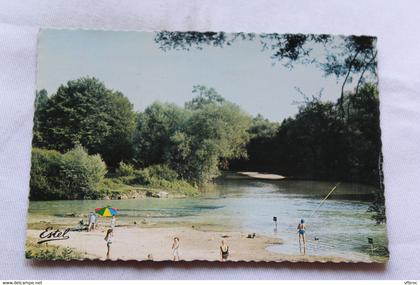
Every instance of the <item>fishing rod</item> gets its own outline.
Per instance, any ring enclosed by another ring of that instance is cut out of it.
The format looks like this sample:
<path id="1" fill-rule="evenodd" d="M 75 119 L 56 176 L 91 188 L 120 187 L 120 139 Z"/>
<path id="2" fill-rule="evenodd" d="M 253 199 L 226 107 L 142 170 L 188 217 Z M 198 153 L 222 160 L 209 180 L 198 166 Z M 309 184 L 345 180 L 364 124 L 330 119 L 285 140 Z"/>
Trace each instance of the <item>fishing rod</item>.
<path id="1" fill-rule="evenodd" d="M 337 188 L 340 183 L 339 181 L 329 192 L 325 197 L 325 198 L 321 200 L 321 201 L 317 208 L 313 211 L 309 217 L 309 219 L 313 217 L 313 216 L 320 208 L 324 203 Z M 319 241 L 319 237 L 315 236 L 314 239 L 316 241 L 316 245 L 317 245 Z M 304 251 L 305 253 L 306 245 L 305 240 L 304 242 Z M 300 230 L 299 232 L 299 246 L 300 244 Z M 305 222 L 304 221 L 302 218 L 301 223 Z M 298 228 L 299 230 L 299 225 Z"/>
<path id="2" fill-rule="evenodd" d="M 331 190 L 326 196 L 320 203 L 317 208 L 313 211 L 309 217 L 310 218 L 316 213 L 323 204 L 328 198 L 336 189 L 339 186 L 340 182 L 338 182 Z"/>

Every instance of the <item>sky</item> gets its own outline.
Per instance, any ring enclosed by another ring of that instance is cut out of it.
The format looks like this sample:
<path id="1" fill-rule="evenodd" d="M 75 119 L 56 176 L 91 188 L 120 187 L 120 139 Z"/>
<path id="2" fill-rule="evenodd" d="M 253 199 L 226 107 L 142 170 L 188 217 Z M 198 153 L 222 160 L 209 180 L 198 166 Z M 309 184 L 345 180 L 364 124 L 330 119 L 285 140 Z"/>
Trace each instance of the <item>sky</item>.
<path id="1" fill-rule="evenodd" d="M 164 52 L 154 41 L 155 33 L 143 32 L 68 30 L 42 30 L 39 36 L 37 90 L 46 89 L 49 95 L 54 94 L 59 86 L 71 80 L 86 76 L 95 77 L 102 81 L 108 88 L 120 91 L 132 102 L 136 111 L 141 111 L 155 101 L 176 103 L 181 106 L 194 97 L 192 90 L 193 86 L 198 84 L 213 88 L 226 99 L 239 105 L 247 112 L 253 116 L 260 114 L 273 121 L 280 121 L 297 113 L 298 109 L 297 101 L 302 101 L 302 95 L 295 90 L 298 86 L 307 96 L 316 95 L 324 88 L 322 99 L 335 101 L 340 96 L 342 79 L 338 80 L 333 76 L 325 77 L 322 71 L 314 65 L 295 65 L 292 70 L 280 64 L 273 64 L 269 51 L 262 51 L 259 41 L 240 41 L 223 48 L 206 46 L 201 50 L 193 49 L 189 51 L 174 50 Z"/>

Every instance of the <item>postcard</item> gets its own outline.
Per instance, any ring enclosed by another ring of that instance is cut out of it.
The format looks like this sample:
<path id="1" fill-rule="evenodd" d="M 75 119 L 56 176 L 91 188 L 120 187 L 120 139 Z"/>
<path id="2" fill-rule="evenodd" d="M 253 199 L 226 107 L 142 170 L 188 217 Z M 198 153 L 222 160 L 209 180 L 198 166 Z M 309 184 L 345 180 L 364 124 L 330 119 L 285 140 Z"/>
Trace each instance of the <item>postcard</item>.
<path id="1" fill-rule="evenodd" d="M 236 261 L 346 262 L 385 263 L 389 258 L 385 210 L 379 108 L 376 37 L 370 36 L 306 34 L 275 34 L 158 31 L 154 32 L 42 29 L 39 33 L 38 58 L 27 227 L 26 258 L 38 260 L 113 260 L 192 261 L 197 260 L 227 262 Z"/>

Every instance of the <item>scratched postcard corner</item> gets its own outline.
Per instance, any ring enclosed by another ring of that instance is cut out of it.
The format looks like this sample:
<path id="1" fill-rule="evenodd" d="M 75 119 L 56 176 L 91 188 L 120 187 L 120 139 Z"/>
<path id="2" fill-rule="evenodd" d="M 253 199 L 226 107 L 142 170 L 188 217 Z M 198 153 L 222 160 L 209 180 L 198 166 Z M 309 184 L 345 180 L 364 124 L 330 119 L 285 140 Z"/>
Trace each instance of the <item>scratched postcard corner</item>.
<path id="1" fill-rule="evenodd" d="M 154 32 L 44 29 L 39 32 L 37 84 L 35 103 L 26 248 L 25 257 L 36 260 L 99 260 L 208 261 L 325 262 L 386 263 L 389 257 L 384 197 L 378 87 L 376 38 L 372 36 L 309 34 L 275 34 L 158 31 Z"/>

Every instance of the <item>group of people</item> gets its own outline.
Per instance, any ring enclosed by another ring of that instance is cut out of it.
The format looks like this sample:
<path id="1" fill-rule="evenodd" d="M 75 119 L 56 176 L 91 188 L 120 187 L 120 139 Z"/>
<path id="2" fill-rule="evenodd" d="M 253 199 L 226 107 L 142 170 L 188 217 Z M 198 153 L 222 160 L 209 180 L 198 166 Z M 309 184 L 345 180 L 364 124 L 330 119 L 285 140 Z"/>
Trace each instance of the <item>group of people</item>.
<path id="1" fill-rule="evenodd" d="M 227 260 L 229 256 L 229 247 L 227 243 L 224 239 L 222 239 L 221 244 L 219 248 L 220 250 L 220 254 L 221 260 L 222 262 L 227 261 Z M 179 237 L 174 237 L 172 247 L 173 261 L 179 261 L 179 251 L 180 241 Z"/>
<path id="2" fill-rule="evenodd" d="M 112 244 L 114 228 L 115 226 L 115 219 L 113 219 L 114 222 L 111 221 L 111 227 L 106 231 L 105 240 L 107 245 L 107 249 L 106 258 L 109 259 L 110 255 L 110 249 Z M 179 237 L 174 237 L 173 241 L 172 248 L 173 261 L 179 261 L 179 253 L 180 241 Z M 225 261 L 228 259 L 229 255 L 229 246 L 228 246 L 226 241 L 223 239 L 221 242 L 220 249 L 220 253 L 221 261 Z M 151 255 L 149 253 L 148 259 L 151 259 Z"/>
<path id="3" fill-rule="evenodd" d="M 297 227 L 297 230 L 299 242 L 299 247 L 301 254 L 302 252 L 302 244 L 303 246 L 303 254 L 306 254 L 306 246 L 305 231 L 306 231 L 304 219 L 301 219 L 300 222 Z M 222 262 L 227 260 L 229 256 L 229 247 L 227 243 L 224 239 L 222 239 L 220 247 L 219 246 L 221 260 Z M 178 237 L 175 237 L 173 241 L 172 250 L 173 256 L 173 260 L 175 261 L 179 260 L 179 249 L 180 241 Z M 275 232 L 277 232 L 277 217 L 273 217 L 273 220 L 275 224 Z"/>
<path id="4" fill-rule="evenodd" d="M 98 227 L 99 223 L 99 219 L 97 214 L 93 212 L 90 212 L 87 217 L 87 224 L 85 223 L 83 219 L 80 219 L 76 227 L 72 228 L 73 231 L 86 231 L 90 232 L 96 230 Z M 116 220 L 115 216 L 112 216 L 110 227 L 113 228 L 115 227 Z"/>
<path id="5" fill-rule="evenodd" d="M 106 232 L 105 239 L 107 245 L 107 249 L 106 258 L 109 259 L 110 255 L 110 251 L 112 243 L 113 237 L 114 228 L 116 224 L 116 220 L 115 216 L 112 216 L 110 227 Z M 299 240 L 299 248 L 302 253 L 302 243 L 303 245 L 303 253 L 306 254 L 305 226 L 304 219 L 301 219 L 300 223 L 298 224 L 297 229 Z M 222 262 L 227 261 L 229 254 L 229 247 L 226 241 L 223 238 L 219 247 L 220 253 L 220 257 Z M 174 237 L 173 241 L 172 248 L 173 261 L 179 261 L 179 253 L 180 241 L 179 237 Z M 95 229 L 96 225 L 97 218 L 91 218 L 96 216 L 92 214 L 89 218 L 89 223 L 88 230 Z M 275 229 L 277 229 L 277 218 L 274 219 L 275 225 Z"/>
<path id="6" fill-rule="evenodd" d="M 97 229 L 98 229 L 98 224 L 99 219 L 97 214 L 93 212 L 90 212 L 87 218 L 88 222 L 87 226 L 84 222 L 83 219 L 80 219 L 78 225 L 74 228 L 71 230 L 78 231 L 86 231 L 91 232 Z M 115 215 L 113 215 L 110 222 L 109 226 L 106 231 L 106 234 L 104 240 L 106 241 L 107 249 L 106 257 L 109 258 L 110 254 L 111 244 L 112 246 L 113 235 L 114 229 L 116 225 L 116 219 Z"/>
<path id="7" fill-rule="evenodd" d="M 107 230 L 104 240 L 106 241 L 107 249 L 106 258 L 109 259 L 110 255 L 110 251 L 113 239 L 114 229 L 116 225 L 116 217 L 112 215 L 110 226 Z M 306 254 L 305 223 L 304 219 L 301 219 L 297 227 L 297 231 L 299 240 L 299 246 L 301 253 L 303 244 L 303 254 Z M 222 239 L 219 249 L 220 251 L 220 257 L 222 262 L 227 261 L 229 254 L 229 247 L 226 241 Z M 172 249 L 173 261 L 179 261 L 179 255 L 180 241 L 179 237 L 174 237 L 172 245 Z M 88 218 L 89 220 L 88 231 L 93 231 L 97 226 L 97 214 L 91 213 Z M 277 230 L 277 218 L 273 219 L 275 223 L 275 230 Z"/>

